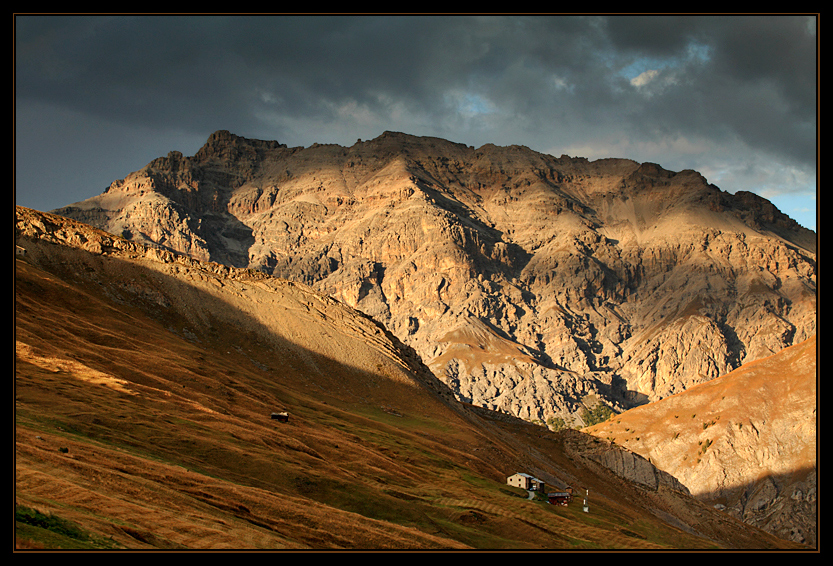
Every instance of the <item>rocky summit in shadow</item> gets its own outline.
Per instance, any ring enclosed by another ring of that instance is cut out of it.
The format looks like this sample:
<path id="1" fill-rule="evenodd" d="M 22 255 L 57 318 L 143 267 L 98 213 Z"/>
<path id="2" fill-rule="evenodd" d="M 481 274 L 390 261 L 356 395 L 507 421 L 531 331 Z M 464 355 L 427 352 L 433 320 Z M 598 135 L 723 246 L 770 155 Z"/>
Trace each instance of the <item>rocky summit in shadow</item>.
<path id="1" fill-rule="evenodd" d="M 112 183 L 101 195 L 54 211 L 138 242 L 149 243 L 199 259 L 256 270 L 306 284 L 374 318 L 415 351 L 460 400 L 556 428 L 587 426 L 609 411 L 616 412 L 673 395 L 809 338 L 816 332 L 816 233 L 806 230 L 758 195 L 720 190 L 694 170 L 669 171 L 656 164 L 614 158 L 595 160 L 542 154 L 521 146 L 477 148 L 441 139 L 390 132 L 349 147 L 316 144 L 305 148 L 245 138 L 220 130 L 191 158 L 175 151 Z"/>

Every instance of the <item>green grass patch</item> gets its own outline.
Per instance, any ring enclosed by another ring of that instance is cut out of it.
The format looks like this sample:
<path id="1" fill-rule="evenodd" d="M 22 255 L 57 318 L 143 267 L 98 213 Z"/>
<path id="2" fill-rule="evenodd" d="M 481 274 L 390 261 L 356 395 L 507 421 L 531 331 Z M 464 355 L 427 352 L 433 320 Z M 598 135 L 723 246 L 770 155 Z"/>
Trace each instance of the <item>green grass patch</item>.
<path id="1" fill-rule="evenodd" d="M 465 469 L 460 469 L 460 475 L 461 479 L 470 485 L 479 489 L 482 489 L 490 493 L 498 492 L 503 486 L 503 484 L 498 484 L 492 479 L 473 474 Z"/>
<path id="2" fill-rule="evenodd" d="M 373 519 L 404 525 L 419 525 L 422 521 L 422 506 L 415 497 L 398 492 L 396 486 L 390 486 L 381 478 L 377 478 L 378 488 L 357 483 L 347 483 L 327 477 L 308 475 L 300 475 L 293 478 L 292 483 L 293 491 L 302 496 L 331 507 L 355 513 Z"/>
<path id="3" fill-rule="evenodd" d="M 468 526 L 461 523 L 459 518 L 450 516 L 446 517 L 442 514 L 458 515 L 457 508 L 449 508 L 445 510 L 438 508 L 433 508 L 430 512 L 425 514 L 426 524 L 422 528 L 427 533 L 437 534 L 464 544 L 476 549 L 492 549 L 509 550 L 530 548 L 525 542 L 510 539 L 476 525 Z"/>
<path id="4" fill-rule="evenodd" d="M 455 432 L 444 423 L 438 420 L 411 414 L 407 412 L 393 407 L 380 406 L 378 407 L 350 407 L 349 412 L 392 427 L 396 429 L 403 429 L 409 431 L 420 431 L 431 432 L 451 433 Z"/>
<path id="5" fill-rule="evenodd" d="M 52 514 L 43 513 L 35 509 L 23 506 L 15 506 L 15 538 L 22 547 L 34 549 L 105 549 L 121 548 L 113 541 L 103 537 L 93 535 L 67 520 Z"/>
<path id="6" fill-rule="evenodd" d="M 586 426 L 590 426 L 604 422 L 616 413 L 611 408 L 603 403 L 599 402 L 592 409 L 588 410 L 586 409 L 582 411 L 582 419 L 586 424 Z"/>

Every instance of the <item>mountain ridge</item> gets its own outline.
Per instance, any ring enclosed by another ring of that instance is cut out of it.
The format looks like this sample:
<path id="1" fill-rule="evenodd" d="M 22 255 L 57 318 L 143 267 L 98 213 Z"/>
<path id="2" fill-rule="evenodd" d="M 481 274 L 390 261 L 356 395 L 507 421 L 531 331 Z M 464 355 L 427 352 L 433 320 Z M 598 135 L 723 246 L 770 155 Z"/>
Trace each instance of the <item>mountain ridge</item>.
<path id="1" fill-rule="evenodd" d="M 54 211 L 137 241 L 153 243 L 206 260 L 261 270 L 274 276 L 300 281 L 372 316 L 419 353 L 442 381 L 453 384 L 458 398 L 543 423 L 557 417 L 580 427 L 586 399 L 593 395 L 618 412 L 646 400 L 657 400 L 807 338 L 815 332 L 815 237 L 758 196 L 723 192 L 694 171 L 670 172 L 655 164 L 615 158 L 592 161 L 565 156 L 555 158 L 520 146 L 476 148 L 441 139 L 390 132 L 349 147 L 316 144 L 300 149 L 217 131 L 191 159 L 176 151 L 113 184 L 100 196 Z M 528 355 L 525 361 L 469 365 L 446 354 L 462 346 L 442 339 L 467 320 L 478 321 Z"/>

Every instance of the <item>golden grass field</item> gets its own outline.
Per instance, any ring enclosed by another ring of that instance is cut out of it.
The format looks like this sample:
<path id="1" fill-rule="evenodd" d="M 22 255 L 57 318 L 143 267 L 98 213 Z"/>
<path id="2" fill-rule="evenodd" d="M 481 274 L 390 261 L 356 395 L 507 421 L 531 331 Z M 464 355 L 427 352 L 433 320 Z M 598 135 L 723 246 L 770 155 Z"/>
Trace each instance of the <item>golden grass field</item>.
<path id="1" fill-rule="evenodd" d="M 800 547 L 734 521 L 680 493 L 648 492 L 581 458 L 582 451 L 601 441 L 573 430 L 557 434 L 539 426 L 457 403 L 401 344 L 367 318 L 300 285 L 186 261 L 161 262 L 134 252 L 89 253 L 81 247 L 20 237 L 27 256 L 15 259 L 15 462 L 16 548 L 20 551 L 59 549 L 465 550 L 713 549 L 718 548 L 795 549 Z M 506 476 L 523 470 L 591 494 L 589 514 L 578 503 L 556 507 L 505 484 Z M 290 415 L 285 424 L 269 417 L 280 410 Z"/>

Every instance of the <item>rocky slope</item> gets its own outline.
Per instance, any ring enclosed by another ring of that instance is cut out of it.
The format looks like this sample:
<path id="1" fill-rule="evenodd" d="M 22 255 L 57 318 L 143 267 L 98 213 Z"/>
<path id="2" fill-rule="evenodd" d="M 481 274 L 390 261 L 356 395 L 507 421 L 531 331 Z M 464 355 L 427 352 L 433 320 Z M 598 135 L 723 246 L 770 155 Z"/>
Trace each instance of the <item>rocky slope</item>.
<path id="1" fill-rule="evenodd" d="M 584 431 L 615 442 L 637 453 L 681 481 L 695 496 L 745 521 L 786 539 L 812 545 L 817 545 L 817 417 L 816 338 L 812 338 L 773 355 L 745 365 L 728 374 L 652 404 L 632 409 Z"/>
<path id="2" fill-rule="evenodd" d="M 624 159 L 597 160 L 544 155 L 519 146 L 474 148 L 444 140 L 390 132 L 347 148 L 331 144 L 292 149 L 273 141 L 250 140 L 220 130 L 191 158 L 176 151 L 113 183 L 103 194 L 55 211 L 135 241 L 152 243 L 204 260 L 254 269 L 307 284 L 375 318 L 416 351 L 459 399 L 534 421 L 584 426 L 584 411 L 600 401 L 617 411 L 672 395 L 808 338 L 816 331 L 816 275 L 815 234 L 800 227 L 765 200 L 748 193 L 729 194 L 710 184 L 695 171 L 674 172 Z"/>
<path id="3" fill-rule="evenodd" d="M 204 262 L 123 239 L 70 220 L 17 207 L 15 227 L 15 463 L 16 547 L 36 549 L 600 549 L 802 549 L 745 524 L 692 498 L 684 486 L 637 455 L 579 431 L 551 432 L 510 416 L 459 403 L 410 350 L 372 319 L 301 284 L 273 278 L 257 271 Z M 591 494 L 590 511 L 547 504 L 505 484 L 507 474 L 525 470 L 556 486 Z M 273 411 L 287 411 L 287 423 L 269 418 Z"/>

